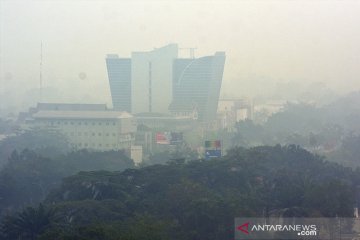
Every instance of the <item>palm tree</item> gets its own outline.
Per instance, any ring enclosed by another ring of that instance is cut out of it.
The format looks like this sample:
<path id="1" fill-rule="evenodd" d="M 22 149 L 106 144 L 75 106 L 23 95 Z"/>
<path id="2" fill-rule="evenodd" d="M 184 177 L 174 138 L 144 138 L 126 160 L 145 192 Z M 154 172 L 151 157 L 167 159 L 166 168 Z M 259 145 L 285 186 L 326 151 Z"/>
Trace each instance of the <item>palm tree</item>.
<path id="1" fill-rule="evenodd" d="M 7 239 L 30 240 L 35 240 L 37 236 L 44 232 L 54 221 L 55 214 L 53 210 L 45 208 L 41 203 L 37 208 L 29 207 L 25 209 L 20 213 L 15 216 L 10 216 L 5 219 L 2 228 L 2 230 L 5 235 Z"/>

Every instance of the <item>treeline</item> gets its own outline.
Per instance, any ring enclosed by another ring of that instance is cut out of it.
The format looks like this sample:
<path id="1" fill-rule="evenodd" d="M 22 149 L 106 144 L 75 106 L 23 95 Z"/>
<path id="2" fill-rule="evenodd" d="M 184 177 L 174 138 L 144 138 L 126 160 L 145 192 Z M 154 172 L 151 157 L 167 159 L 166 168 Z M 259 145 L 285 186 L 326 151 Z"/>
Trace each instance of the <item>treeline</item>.
<path id="1" fill-rule="evenodd" d="M 288 217 L 352 217 L 356 201 L 356 190 L 360 183 L 359 172 L 328 161 L 294 145 L 282 147 L 278 145 L 273 147 L 235 148 L 222 158 L 208 161 L 202 160 L 186 162 L 174 159 L 165 165 L 155 165 L 141 168 L 115 172 L 111 171 L 94 171 L 82 172 L 64 179 L 61 185 L 49 193 L 41 206 L 26 208 L 18 213 L 4 218 L 1 228 L 2 239 L 48 239 L 59 240 L 82 239 L 126 240 L 135 239 L 176 239 L 180 240 L 205 239 L 232 239 L 234 218 L 241 217 L 281 216 Z"/>
<path id="2" fill-rule="evenodd" d="M 36 152 L 31 150 L 26 149 L 20 152 L 14 150 L 5 165 L 0 169 L 0 217 L 6 214 L 10 214 L 28 205 L 36 205 L 43 201 L 51 189 L 60 186 L 62 179 L 82 171 L 107 170 L 112 171 L 116 170 L 120 171 L 134 167 L 133 161 L 125 155 L 124 151 L 91 152 L 84 150 L 76 151 L 61 155 L 56 156 L 53 158 L 43 157 Z"/>
<path id="3" fill-rule="evenodd" d="M 354 92 L 328 105 L 322 106 L 318 106 L 307 104 L 289 104 L 281 111 L 269 117 L 266 122 L 260 124 L 249 120 L 237 122 L 232 132 L 220 132 L 219 136 L 224 142 L 226 146 L 239 146 L 248 147 L 279 144 L 284 145 L 298 145 L 312 152 L 326 156 L 329 160 L 338 162 L 353 167 L 360 167 L 360 161 L 358 153 L 358 149 L 360 136 L 360 110 L 359 106 L 360 98 L 360 92 Z"/>

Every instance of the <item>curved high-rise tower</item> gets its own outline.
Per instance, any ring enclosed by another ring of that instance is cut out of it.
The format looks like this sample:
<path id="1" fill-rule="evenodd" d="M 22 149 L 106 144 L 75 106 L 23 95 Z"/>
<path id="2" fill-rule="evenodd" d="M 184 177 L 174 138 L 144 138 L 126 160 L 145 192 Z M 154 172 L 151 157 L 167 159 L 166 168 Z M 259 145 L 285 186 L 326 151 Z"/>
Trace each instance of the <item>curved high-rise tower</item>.
<path id="1" fill-rule="evenodd" d="M 219 97 L 223 74 L 225 61 L 225 52 L 217 52 L 215 55 L 203 57 L 195 59 L 175 59 L 173 65 L 173 100 L 169 108 L 171 112 L 176 113 L 196 111 L 198 116 L 198 120 L 205 122 L 216 120 L 216 115 Z"/>

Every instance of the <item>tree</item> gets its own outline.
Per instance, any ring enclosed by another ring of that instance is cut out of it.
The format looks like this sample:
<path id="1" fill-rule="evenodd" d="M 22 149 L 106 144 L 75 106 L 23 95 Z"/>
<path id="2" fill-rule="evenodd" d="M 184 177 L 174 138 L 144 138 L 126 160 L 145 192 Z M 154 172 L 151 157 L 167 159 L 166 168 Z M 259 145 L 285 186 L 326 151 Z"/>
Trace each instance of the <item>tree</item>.
<path id="1" fill-rule="evenodd" d="M 52 210 L 44 207 L 41 203 L 37 208 L 28 207 L 18 214 L 14 216 L 10 216 L 6 217 L 4 222 L 2 226 L 2 231 L 4 234 L 6 239 L 13 240 L 13 239 L 34 240 L 49 227 L 54 223 L 55 219 L 55 212 Z"/>
<path id="2" fill-rule="evenodd" d="M 25 149 L 30 149 L 46 157 L 51 157 L 58 156 L 65 153 L 70 151 L 70 149 L 65 136 L 60 133 L 54 129 L 47 129 L 34 128 L 20 132 L 13 136 L 9 136 L 0 142 L 0 166 L 4 165 L 11 154 L 14 150 L 21 151 Z"/>

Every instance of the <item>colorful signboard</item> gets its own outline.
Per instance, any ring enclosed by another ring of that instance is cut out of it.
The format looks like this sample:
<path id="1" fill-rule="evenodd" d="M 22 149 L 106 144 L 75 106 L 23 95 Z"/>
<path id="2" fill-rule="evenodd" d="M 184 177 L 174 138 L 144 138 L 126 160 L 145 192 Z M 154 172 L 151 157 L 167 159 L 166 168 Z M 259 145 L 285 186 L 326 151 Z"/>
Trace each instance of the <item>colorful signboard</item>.
<path id="1" fill-rule="evenodd" d="M 174 145 L 179 144 L 183 142 L 183 137 L 182 133 L 172 132 L 161 132 L 156 134 L 156 142 L 157 144 L 170 145 Z"/>
<path id="2" fill-rule="evenodd" d="M 221 148 L 221 142 L 220 140 L 217 140 L 213 141 L 205 141 L 205 148 L 210 149 L 210 148 L 214 148 L 216 149 Z"/>
<path id="3" fill-rule="evenodd" d="M 221 157 L 221 141 L 219 140 L 215 140 L 213 141 L 205 141 L 205 159 L 207 160 L 213 158 L 217 158 Z"/>

